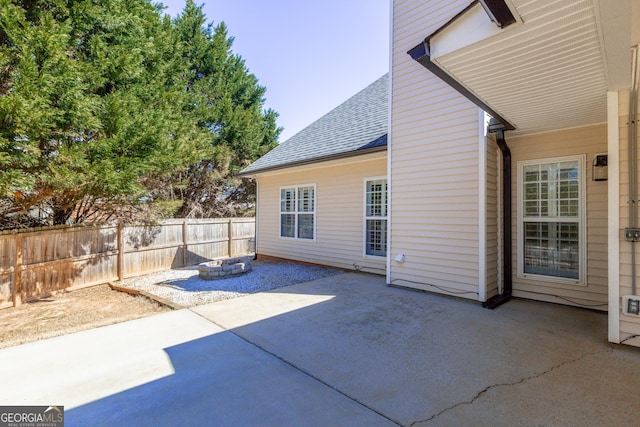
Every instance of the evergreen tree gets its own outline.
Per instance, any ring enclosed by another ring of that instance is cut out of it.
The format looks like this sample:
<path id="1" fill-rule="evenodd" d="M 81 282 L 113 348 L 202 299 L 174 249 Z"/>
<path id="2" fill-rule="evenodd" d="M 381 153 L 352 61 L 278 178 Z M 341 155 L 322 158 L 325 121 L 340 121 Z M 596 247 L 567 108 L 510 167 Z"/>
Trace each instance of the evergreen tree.
<path id="1" fill-rule="evenodd" d="M 226 215 L 234 210 L 226 208 L 250 200 L 251 194 L 243 184 L 232 179 L 233 173 L 274 146 L 279 132 L 274 111 L 262 111 L 264 89 L 247 70 L 242 59 L 231 52 L 231 41 L 223 24 L 207 27 L 201 9 L 189 0 L 183 13 L 173 22 L 147 0 L 30 0 L 0 0 L 0 183 L 0 228 L 24 224 L 55 224 L 132 217 L 152 204 L 173 203 L 170 213 L 195 216 Z"/>
<path id="2" fill-rule="evenodd" d="M 59 224 L 84 221 L 89 218 L 107 219 L 123 215 L 131 208 L 139 204 L 146 192 L 140 180 L 150 174 L 167 173 L 189 162 L 189 153 L 196 153 L 199 140 L 191 120 L 185 120 L 174 106 L 183 102 L 184 74 L 179 45 L 168 19 L 162 20 L 156 7 L 145 0 L 122 0 L 53 2 L 40 0 L 21 2 L 2 0 L 0 4 L 0 124 L 0 213 L 5 224 L 15 222 L 16 213 L 32 219 L 32 208 L 39 208 L 44 223 Z"/>
<path id="3" fill-rule="evenodd" d="M 229 37 L 224 23 L 206 25 L 206 19 L 201 9 L 191 0 L 187 0 L 185 10 L 174 20 L 174 26 L 183 45 L 183 59 L 189 68 L 187 88 L 188 100 L 184 110 L 196 118 L 199 127 L 208 143 L 209 149 L 203 158 L 175 176 L 182 185 L 175 187 L 172 196 L 182 201 L 177 216 L 208 217 L 234 216 L 244 213 L 243 209 L 254 200 L 255 187 L 252 181 L 235 179 L 233 175 L 277 145 L 277 138 L 281 130 L 276 125 L 277 112 L 263 109 L 265 89 L 248 70 L 243 59 L 231 51 L 233 39 Z"/>

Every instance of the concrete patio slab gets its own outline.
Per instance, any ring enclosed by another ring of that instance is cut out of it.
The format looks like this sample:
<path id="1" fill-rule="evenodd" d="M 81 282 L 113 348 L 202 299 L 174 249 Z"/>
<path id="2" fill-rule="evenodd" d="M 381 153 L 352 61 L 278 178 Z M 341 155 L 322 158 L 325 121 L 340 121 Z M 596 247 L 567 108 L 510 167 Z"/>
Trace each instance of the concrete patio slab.
<path id="1" fill-rule="evenodd" d="M 65 405 L 67 426 L 207 425 L 252 426 L 336 426 L 565 425 L 635 425 L 640 403 L 639 386 L 640 350 L 606 343 L 606 315 L 586 310 L 515 299 L 491 312 L 477 303 L 386 286 L 383 277 L 359 273 L 348 273 L 311 282 L 42 341 L 0 351 L 0 405 Z"/>
<path id="2" fill-rule="evenodd" d="M 607 322 L 605 314 L 574 308 L 516 299 L 492 311 L 483 308 L 477 303 L 386 286 L 382 277 L 358 273 L 350 273 L 331 278 L 243 298 L 195 308 L 196 312 L 324 382 L 402 425 L 634 425 L 637 421 L 635 411 L 640 405 L 640 378 L 636 374 L 640 364 L 640 351 L 610 344 L 606 343 Z M 303 301 L 314 298 L 324 299 L 317 304 L 305 306 Z"/>
<path id="3" fill-rule="evenodd" d="M 396 426 L 392 422 L 231 333 L 227 332 L 188 309 L 159 315 L 16 347 L 0 350 L 0 376 L 3 380 L 0 390 L 0 405 L 54 405 L 65 406 L 65 426 L 302 426 Z"/>
<path id="4" fill-rule="evenodd" d="M 221 332 L 221 328 L 187 310 L 180 310 L 121 323 L 0 350 L 0 376 L 2 383 L 0 390 L 0 405 L 25 405 L 36 404 L 49 405 L 53 400 L 69 409 L 175 373 L 164 349 Z"/>

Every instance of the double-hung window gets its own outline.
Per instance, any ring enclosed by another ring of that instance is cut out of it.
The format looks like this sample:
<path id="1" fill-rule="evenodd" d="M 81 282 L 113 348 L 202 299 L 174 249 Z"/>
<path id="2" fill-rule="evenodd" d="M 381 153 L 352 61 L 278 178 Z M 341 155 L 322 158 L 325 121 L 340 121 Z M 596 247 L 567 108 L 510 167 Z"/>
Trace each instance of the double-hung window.
<path id="1" fill-rule="evenodd" d="M 519 162 L 519 219 L 518 228 L 520 240 L 518 263 L 518 272 L 520 276 L 534 275 L 565 279 L 578 283 L 584 283 L 584 253 L 585 241 L 584 218 L 585 214 L 584 197 L 584 156 L 530 162 Z"/>
<path id="2" fill-rule="evenodd" d="M 366 180 L 365 185 L 365 254 L 373 256 L 386 256 L 387 248 L 387 180 L 383 178 L 375 179 Z"/>
<path id="3" fill-rule="evenodd" d="M 280 191 L 280 236 L 284 237 L 304 239 L 315 239 L 315 185 L 305 185 L 303 186 L 282 187 Z"/>

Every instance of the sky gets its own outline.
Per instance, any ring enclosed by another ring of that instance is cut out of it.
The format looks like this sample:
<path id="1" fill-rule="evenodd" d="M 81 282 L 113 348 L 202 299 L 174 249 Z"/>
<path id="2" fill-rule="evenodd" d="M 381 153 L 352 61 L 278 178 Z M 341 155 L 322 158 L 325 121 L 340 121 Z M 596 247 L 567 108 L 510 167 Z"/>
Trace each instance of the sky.
<path id="1" fill-rule="evenodd" d="M 280 136 L 280 143 L 286 140 L 361 90 L 387 72 L 389 67 L 389 0 L 337 0 L 305 1 L 283 0 L 208 0 L 203 3 L 197 0 L 195 4 L 202 4 L 207 20 L 216 24 L 224 21 L 228 28 L 228 35 L 234 38 L 233 52 L 242 56 L 248 68 L 267 89 L 265 107 L 279 112 L 278 125 L 285 128 Z M 158 0 L 168 8 L 163 11 L 174 17 L 182 11 L 185 0 Z"/>

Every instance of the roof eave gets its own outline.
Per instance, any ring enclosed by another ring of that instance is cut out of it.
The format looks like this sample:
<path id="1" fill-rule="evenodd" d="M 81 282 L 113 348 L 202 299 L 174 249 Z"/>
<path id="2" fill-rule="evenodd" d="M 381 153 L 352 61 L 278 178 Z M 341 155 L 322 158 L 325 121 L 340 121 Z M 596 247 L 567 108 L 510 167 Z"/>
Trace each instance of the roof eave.
<path id="1" fill-rule="evenodd" d="M 505 130 L 513 130 L 517 128 L 473 93 L 460 83 L 444 70 L 431 60 L 429 48 L 429 37 L 422 42 L 407 52 L 412 58 L 434 74 L 470 101 L 499 121 L 505 126 Z"/>
<path id="2" fill-rule="evenodd" d="M 387 146 L 383 145 L 370 148 L 328 155 L 279 165 L 262 168 L 246 172 L 242 171 L 236 175 L 236 177 L 243 178 L 251 178 L 263 173 L 272 172 L 285 169 L 319 163 L 330 161 L 343 159 L 360 156 L 383 151 L 387 151 Z"/>
<path id="3" fill-rule="evenodd" d="M 632 9 L 629 0 L 612 2 L 605 0 L 577 0 L 570 2 L 555 2 L 553 6 L 543 1 L 529 1 L 528 6 L 512 10 L 518 22 L 504 31 L 493 25 L 478 3 L 467 9 L 439 28 L 408 53 L 418 62 L 478 106 L 503 122 L 499 115 L 518 127 L 512 135 L 528 135 L 587 126 L 606 121 L 606 92 L 624 89 L 630 82 L 630 68 L 629 40 L 633 33 Z M 508 6 L 514 1 L 504 0 Z M 493 112 L 489 110 L 485 106 L 492 106 Z"/>

